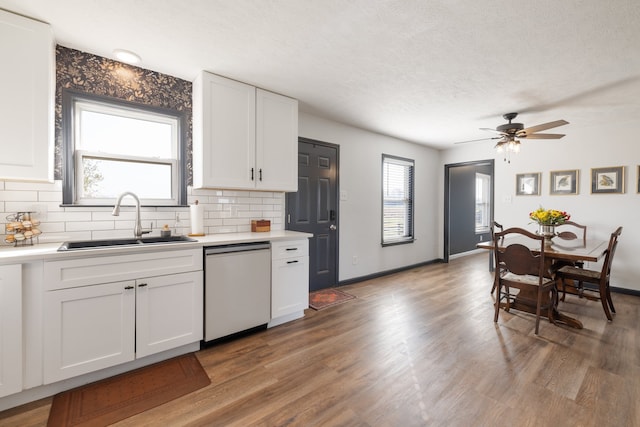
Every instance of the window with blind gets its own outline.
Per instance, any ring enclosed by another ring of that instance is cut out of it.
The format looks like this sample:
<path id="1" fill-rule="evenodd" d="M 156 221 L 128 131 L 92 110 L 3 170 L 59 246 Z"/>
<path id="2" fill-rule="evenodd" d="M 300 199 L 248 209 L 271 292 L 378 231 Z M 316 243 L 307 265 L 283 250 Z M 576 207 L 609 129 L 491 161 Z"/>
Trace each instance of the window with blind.
<path id="1" fill-rule="evenodd" d="M 413 203 L 414 193 L 414 162 L 413 160 L 382 154 L 382 246 L 413 242 L 414 236 Z"/>

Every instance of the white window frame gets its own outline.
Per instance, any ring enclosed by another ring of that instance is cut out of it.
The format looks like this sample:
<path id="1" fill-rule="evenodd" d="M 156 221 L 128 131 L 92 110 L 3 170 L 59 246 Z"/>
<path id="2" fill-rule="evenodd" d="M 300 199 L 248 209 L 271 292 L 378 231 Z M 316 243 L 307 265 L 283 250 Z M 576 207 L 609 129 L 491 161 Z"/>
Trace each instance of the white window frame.
<path id="1" fill-rule="evenodd" d="M 165 165 L 171 168 L 171 198 L 161 199 L 140 197 L 141 204 L 148 206 L 180 206 L 186 204 L 186 167 L 184 159 L 184 138 L 183 134 L 184 120 L 183 113 L 175 111 L 135 104 L 120 100 L 70 92 L 63 94 L 63 141 L 66 169 L 73 168 L 64 174 L 63 191 L 63 205 L 101 206 L 106 205 L 113 205 L 115 198 L 105 198 L 87 197 L 84 193 L 84 178 L 83 161 L 87 158 L 102 160 Z M 167 158 L 127 155 L 82 149 L 81 114 L 85 111 L 168 124 L 171 129 L 171 157 Z M 131 191 L 123 188 L 122 191 Z"/>
<path id="2" fill-rule="evenodd" d="M 114 198 L 85 197 L 84 192 L 84 169 L 82 166 L 85 158 L 90 158 L 100 160 L 125 161 L 142 164 L 142 163 L 162 165 L 168 165 L 171 169 L 171 189 L 172 199 L 141 198 L 141 203 L 147 205 L 161 206 L 166 205 L 177 205 L 178 203 L 176 195 L 178 194 L 177 161 L 173 159 L 156 159 L 144 157 L 127 156 L 80 150 L 75 150 L 76 200 L 76 204 L 85 205 L 106 205 L 113 204 Z M 124 188 L 123 191 L 128 191 Z"/>
<path id="3" fill-rule="evenodd" d="M 415 178 L 415 164 L 414 160 L 385 154 L 382 154 L 382 171 L 381 175 L 382 191 L 381 237 L 381 242 L 382 246 L 387 246 L 400 244 L 411 243 L 415 240 L 414 215 L 414 208 L 415 202 L 414 198 Z M 403 236 L 391 238 L 385 236 L 385 202 L 393 200 L 395 203 L 399 199 L 385 197 L 386 192 L 384 187 L 388 184 L 385 179 L 385 167 L 387 163 L 406 167 L 409 174 L 408 188 L 402 201 L 405 208 L 405 226 L 406 232 Z"/>
<path id="4" fill-rule="evenodd" d="M 491 232 L 491 174 L 476 172 L 475 177 L 475 208 L 474 212 L 475 234 L 485 234 Z M 478 224 L 475 218 L 475 215 L 479 208 L 482 210 L 482 224 Z"/>

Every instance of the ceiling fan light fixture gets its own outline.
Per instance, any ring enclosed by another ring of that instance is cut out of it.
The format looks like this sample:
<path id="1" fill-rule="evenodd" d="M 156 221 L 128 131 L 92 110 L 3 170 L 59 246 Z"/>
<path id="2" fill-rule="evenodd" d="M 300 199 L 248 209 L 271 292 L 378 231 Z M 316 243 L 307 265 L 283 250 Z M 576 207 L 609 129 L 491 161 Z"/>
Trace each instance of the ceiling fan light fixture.
<path id="1" fill-rule="evenodd" d="M 510 163 L 511 153 L 517 154 L 520 150 L 520 141 L 513 137 L 505 137 L 505 139 L 500 140 L 495 146 L 496 152 L 505 154 L 503 160 Z"/>
<path id="2" fill-rule="evenodd" d="M 520 141 L 516 139 L 512 139 L 514 140 L 509 141 L 507 148 L 510 152 L 517 153 L 519 153 L 520 149 Z"/>

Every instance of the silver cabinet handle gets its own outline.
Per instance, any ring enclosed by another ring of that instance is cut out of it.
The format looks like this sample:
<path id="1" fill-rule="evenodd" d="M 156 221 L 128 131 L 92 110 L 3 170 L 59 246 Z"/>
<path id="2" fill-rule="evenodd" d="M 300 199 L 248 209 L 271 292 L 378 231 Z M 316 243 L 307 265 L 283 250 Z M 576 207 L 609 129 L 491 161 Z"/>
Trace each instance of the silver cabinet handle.
<path id="1" fill-rule="evenodd" d="M 337 229 L 337 228 L 336 226 L 332 224 L 332 225 L 329 226 L 329 229 L 333 231 Z"/>

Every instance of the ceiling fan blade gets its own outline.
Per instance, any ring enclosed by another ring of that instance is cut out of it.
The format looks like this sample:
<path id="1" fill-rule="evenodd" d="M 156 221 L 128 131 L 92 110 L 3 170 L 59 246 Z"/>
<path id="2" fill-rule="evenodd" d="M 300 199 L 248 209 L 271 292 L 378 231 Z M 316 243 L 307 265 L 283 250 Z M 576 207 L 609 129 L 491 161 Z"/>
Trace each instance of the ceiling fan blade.
<path id="1" fill-rule="evenodd" d="M 614 90 L 624 90 L 626 86 L 631 86 L 636 84 L 640 79 L 640 74 L 628 77 L 619 80 L 606 83 L 565 97 L 557 100 L 530 106 L 526 108 L 517 109 L 521 113 L 542 112 L 564 106 L 574 105 L 579 102 Z M 495 117 L 496 113 L 492 116 Z"/>
<path id="2" fill-rule="evenodd" d="M 568 124 L 570 123 L 564 120 L 558 120 L 556 121 L 550 122 L 526 128 L 519 132 L 517 133 L 524 133 L 528 135 L 529 135 L 536 132 L 553 128 Z"/>
<path id="3" fill-rule="evenodd" d="M 483 141 L 490 140 L 500 139 L 503 137 L 491 137 L 487 138 L 483 138 L 471 140 L 462 141 L 454 142 L 454 144 L 462 144 L 466 143 Z"/>
<path id="4" fill-rule="evenodd" d="M 532 134 L 517 135 L 517 137 L 529 139 L 559 139 L 565 136 L 565 134 L 553 134 L 543 133 L 539 134 L 536 133 Z"/>
<path id="5" fill-rule="evenodd" d="M 619 80 L 606 83 L 595 87 L 589 88 L 583 91 L 566 96 L 563 98 L 528 106 L 528 107 L 523 106 L 513 109 L 520 113 L 545 112 L 559 107 L 576 105 L 580 102 L 611 91 L 624 90 L 628 87 L 633 88 L 640 80 L 640 75 L 633 75 Z M 500 115 L 500 110 L 495 112 L 478 118 L 479 119 L 486 119 L 493 118 Z"/>
<path id="6" fill-rule="evenodd" d="M 487 131 L 500 134 L 501 135 L 508 135 L 505 132 L 499 131 L 495 129 L 489 128 L 480 128 L 480 130 Z"/>

